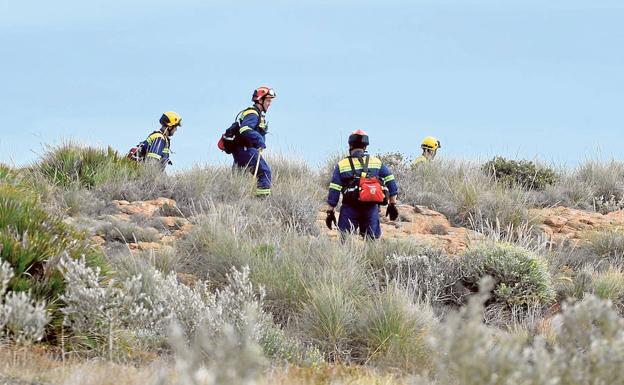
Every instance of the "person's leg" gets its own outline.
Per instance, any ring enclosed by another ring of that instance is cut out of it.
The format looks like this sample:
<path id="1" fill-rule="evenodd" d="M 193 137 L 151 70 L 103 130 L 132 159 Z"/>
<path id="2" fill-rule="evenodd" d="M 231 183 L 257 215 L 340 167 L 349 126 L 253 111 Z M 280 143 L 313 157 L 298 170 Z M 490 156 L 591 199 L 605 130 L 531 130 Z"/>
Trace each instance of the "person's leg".
<path id="1" fill-rule="evenodd" d="M 373 239 L 378 239 L 381 235 L 381 230 L 379 214 L 379 209 L 378 205 L 374 204 L 369 207 L 365 207 L 361 209 L 362 214 L 360 218 L 359 224 L 360 228 L 360 235 Z"/>
<path id="2" fill-rule="evenodd" d="M 262 157 L 260 160 L 258 167 L 256 196 L 267 196 L 271 194 L 271 180 L 272 176 L 270 167 Z M 255 171 L 255 164 L 257 157 L 253 160 L 253 164 L 254 170 L 251 172 Z"/>
<path id="3" fill-rule="evenodd" d="M 358 217 L 359 215 L 356 208 L 343 204 L 340 211 L 338 222 L 338 228 L 341 234 L 354 233 L 358 230 L 359 224 Z"/>
<path id="4" fill-rule="evenodd" d="M 254 160 L 252 155 L 249 151 L 245 151 L 244 148 L 237 148 L 232 153 L 234 161 L 234 166 L 241 168 L 249 169 L 251 161 Z M 251 171 L 253 174 L 253 169 Z M 255 162 L 253 165 L 255 166 Z"/>

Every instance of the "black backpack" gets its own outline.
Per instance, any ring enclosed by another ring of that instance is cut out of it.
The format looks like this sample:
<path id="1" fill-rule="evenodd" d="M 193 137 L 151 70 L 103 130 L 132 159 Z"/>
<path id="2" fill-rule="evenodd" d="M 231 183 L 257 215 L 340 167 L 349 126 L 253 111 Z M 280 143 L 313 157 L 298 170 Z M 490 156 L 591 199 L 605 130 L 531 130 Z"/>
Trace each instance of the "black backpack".
<path id="1" fill-rule="evenodd" d="M 240 112 L 237 116 L 235 120 L 230 127 L 226 129 L 224 133 L 221 136 L 217 144 L 218 148 L 228 154 L 231 154 L 236 148 L 240 146 L 240 142 L 239 131 L 240 130 L 239 117 L 243 112 L 253 108 L 258 113 L 259 117 L 257 125 L 252 129 L 256 129 L 260 123 L 261 119 L 261 113 L 254 107 L 250 107 Z"/>

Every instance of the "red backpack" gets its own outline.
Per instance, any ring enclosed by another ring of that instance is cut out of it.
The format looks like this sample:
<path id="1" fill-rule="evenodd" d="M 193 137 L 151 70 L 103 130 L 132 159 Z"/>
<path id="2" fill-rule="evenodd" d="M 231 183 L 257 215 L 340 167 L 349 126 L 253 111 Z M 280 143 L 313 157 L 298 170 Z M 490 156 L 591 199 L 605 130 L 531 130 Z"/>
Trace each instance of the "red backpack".
<path id="1" fill-rule="evenodd" d="M 357 185 L 352 188 L 353 189 L 352 194 L 354 195 L 352 199 L 361 202 L 375 203 L 384 205 L 387 204 L 387 200 L 388 190 L 386 186 L 382 184 L 377 176 L 368 176 L 368 165 L 370 156 L 366 154 L 364 163 L 360 157 L 360 164 L 363 164 L 363 168 L 358 178 L 351 156 L 349 159 L 350 165 L 354 175 L 354 183 L 357 179 Z"/>

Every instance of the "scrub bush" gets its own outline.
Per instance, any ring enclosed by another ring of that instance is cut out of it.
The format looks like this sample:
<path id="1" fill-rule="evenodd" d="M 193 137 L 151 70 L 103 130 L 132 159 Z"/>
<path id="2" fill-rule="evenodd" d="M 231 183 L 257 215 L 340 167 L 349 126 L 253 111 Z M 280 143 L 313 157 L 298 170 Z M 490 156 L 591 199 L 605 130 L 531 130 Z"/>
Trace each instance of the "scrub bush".
<path id="1" fill-rule="evenodd" d="M 36 301 L 46 301 L 50 310 L 54 310 L 60 296 L 63 292 L 64 286 L 63 278 L 56 268 L 60 256 L 66 254 L 75 259 L 85 257 L 90 266 L 104 266 L 101 254 L 89 246 L 82 233 L 78 233 L 65 223 L 60 218 L 50 214 L 40 208 L 35 199 L 24 194 L 13 186 L 0 185 L 0 256 L 3 261 L 7 261 L 13 268 L 15 275 L 9 282 L 8 287 L 9 291 L 29 291 Z M 53 313 L 55 317 L 59 314 Z"/>
<path id="2" fill-rule="evenodd" d="M 525 249 L 512 244 L 484 242 L 468 249 L 460 257 L 457 262 L 460 273 L 461 280 L 465 287 L 472 291 L 476 291 L 478 282 L 484 277 L 489 276 L 493 277 L 495 284 L 493 292 L 493 301 L 508 305 L 516 305 L 547 304 L 552 302 L 555 297 L 551 276 L 546 261 L 541 257 Z"/>
<path id="3" fill-rule="evenodd" d="M 159 231 L 152 227 L 142 227 L 132 223 L 111 218 L 109 222 L 105 223 L 96 230 L 96 234 L 101 236 L 108 241 L 115 241 L 125 243 L 137 242 L 139 241 L 154 242 L 158 240 Z"/>
<path id="4" fill-rule="evenodd" d="M 551 320 L 548 339 L 540 334 L 530 341 L 521 334 L 506 332 L 487 326 L 483 322 L 484 305 L 488 297 L 484 292 L 471 298 L 468 306 L 451 315 L 434 328 L 428 342 L 431 349 L 435 352 L 432 356 L 434 369 L 429 376 L 416 376 L 410 384 L 436 384 L 440 385 L 463 384 L 554 384 L 618 384 L 624 374 L 621 359 L 624 348 L 624 321 L 613 309 L 611 303 L 589 296 L 582 301 L 571 305 L 564 305 L 562 313 Z"/>
<path id="5" fill-rule="evenodd" d="M 407 290 L 412 296 L 415 302 L 425 302 L 435 304 L 441 304 L 458 301 L 466 292 L 462 291 L 456 292 L 454 284 L 461 279 L 456 264 L 450 257 L 441 251 L 429 248 L 423 248 L 417 253 L 407 255 L 399 254 L 391 256 L 386 262 L 385 269 L 388 279 Z"/>
<path id="6" fill-rule="evenodd" d="M 115 180 L 134 178 L 139 174 L 140 165 L 120 155 L 110 147 L 105 150 L 86 146 L 82 146 L 71 143 L 67 143 L 49 149 L 35 166 L 35 170 L 42 174 L 53 184 L 65 188 L 76 186 L 84 188 L 93 188 Z"/>
<path id="7" fill-rule="evenodd" d="M 32 300 L 28 294 L 24 292 L 17 293 L 12 291 L 5 296 L 8 284 L 14 275 L 12 268 L 6 261 L 0 261 L 0 341 L 7 339 L 18 344 L 25 344 L 39 340 L 43 337 L 48 318 L 44 303 L 40 302 L 36 303 Z"/>
<path id="8" fill-rule="evenodd" d="M 534 162 L 525 160 L 515 161 L 517 160 L 509 160 L 503 157 L 497 156 L 482 165 L 482 169 L 485 173 L 501 183 L 509 186 L 518 185 L 526 189 L 535 190 L 544 190 L 547 186 L 555 184 L 558 178 L 555 172 L 551 168 L 536 165 Z"/>

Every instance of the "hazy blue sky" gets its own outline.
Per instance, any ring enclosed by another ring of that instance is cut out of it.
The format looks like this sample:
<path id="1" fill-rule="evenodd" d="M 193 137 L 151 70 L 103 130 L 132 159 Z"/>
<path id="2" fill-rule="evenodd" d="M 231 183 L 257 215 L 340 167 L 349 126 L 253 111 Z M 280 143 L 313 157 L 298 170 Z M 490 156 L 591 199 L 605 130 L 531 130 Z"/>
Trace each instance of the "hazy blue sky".
<path id="1" fill-rule="evenodd" d="M 349 132 L 360 127 L 370 133 L 372 152 L 400 151 L 414 157 L 424 135 L 439 137 L 444 157 L 485 159 L 498 154 L 574 165 L 589 156 L 623 157 L 624 0 L 556 0 L 272 1 L 126 0 L 52 1 L 0 0 L 0 75 L 2 79 L 0 161 L 20 165 L 36 160 L 45 143 L 56 144 L 68 139 L 95 145 L 110 145 L 123 153 L 157 127 L 161 113 L 172 109 L 183 116 L 184 125 L 172 139 L 174 170 L 188 167 L 197 162 L 220 163 L 230 160 L 214 146 L 221 132 L 249 102 L 251 92 L 257 85 L 268 84 L 279 94 L 268 114 L 270 133 L 267 142 L 272 151 L 293 154 L 319 165 L 328 155 L 344 149 Z"/>

